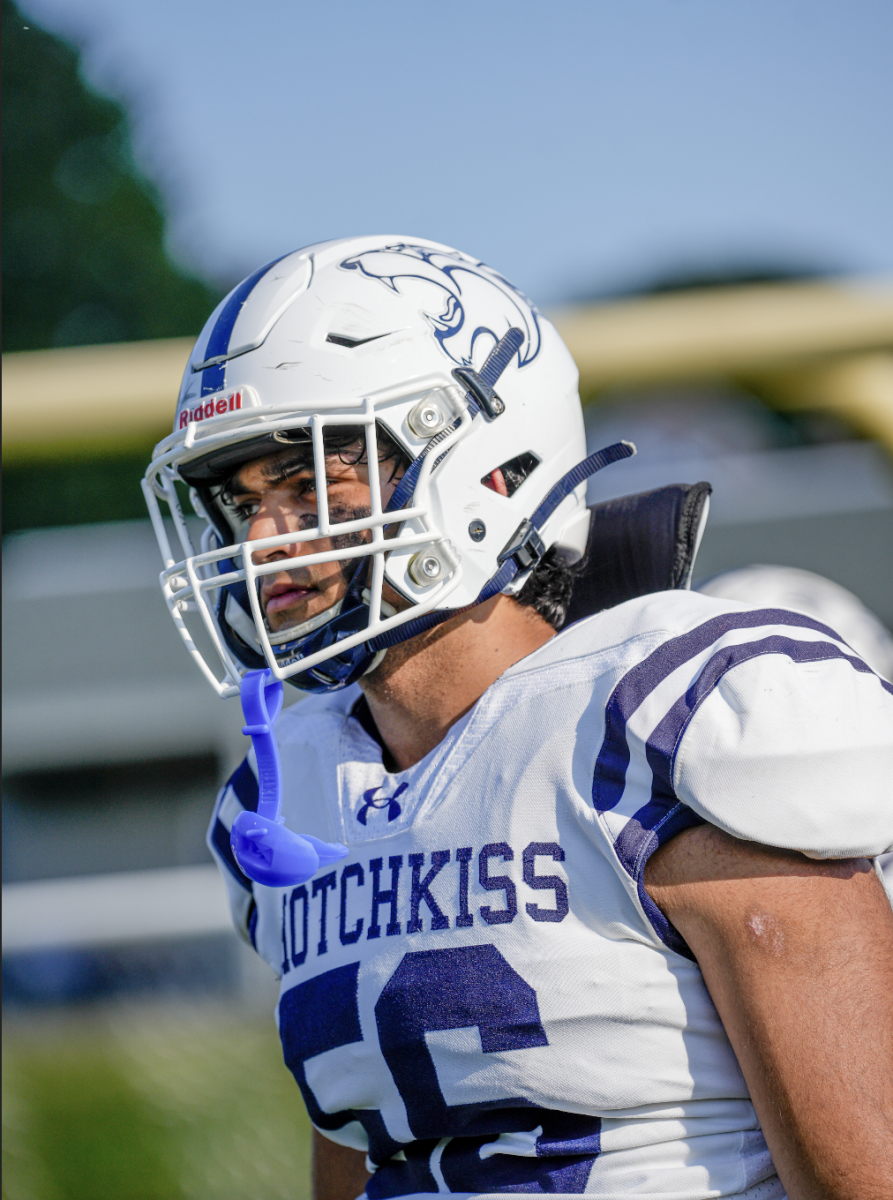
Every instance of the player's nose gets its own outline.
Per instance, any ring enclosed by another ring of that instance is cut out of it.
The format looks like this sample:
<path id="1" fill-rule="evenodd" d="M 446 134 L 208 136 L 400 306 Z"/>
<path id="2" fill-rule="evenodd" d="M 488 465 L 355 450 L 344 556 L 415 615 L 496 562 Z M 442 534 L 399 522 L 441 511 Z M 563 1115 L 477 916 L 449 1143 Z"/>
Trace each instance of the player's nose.
<path id="1" fill-rule="evenodd" d="M 315 513 L 300 511 L 296 505 L 275 496 L 265 497 L 251 521 L 247 533 L 247 540 L 252 541 L 271 538 L 286 538 L 290 535 L 315 528 L 318 522 Z M 276 541 L 271 545 L 258 548 L 252 551 L 252 561 L 257 565 L 297 557 L 316 552 L 321 548 L 317 541 L 310 539 Z"/>

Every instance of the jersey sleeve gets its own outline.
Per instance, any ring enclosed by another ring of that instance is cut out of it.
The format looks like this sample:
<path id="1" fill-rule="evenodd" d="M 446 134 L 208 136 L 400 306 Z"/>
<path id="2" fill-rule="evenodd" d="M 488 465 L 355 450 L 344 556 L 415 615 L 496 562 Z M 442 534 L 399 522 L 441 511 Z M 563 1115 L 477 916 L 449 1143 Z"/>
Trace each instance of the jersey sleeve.
<path id="1" fill-rule="evenodd" d="M 232 825 L 239 812 L 244 810 L 257 811 L 259 792 L 257 778 L 247 757 L 235 771 L 219 793 L 207 835 L 207 844 L 221 872 L 226 886 L 233 921 L 237 934 L 256 949 L 257 908 L 253 891 L 253 883 L 241 870 L 233 854 L 230 843 Z"/>
<path id="2" fill-rule="evenodd" d="M 739 838 L 794 850 L 814 858 L 873 857 L 893 849 L 893 687 L 873 673 L 845 644 L 815 622 L 784 628 L 755 628 L 713 648 L 656 733 L 675 796 L 698 816 Z"/>

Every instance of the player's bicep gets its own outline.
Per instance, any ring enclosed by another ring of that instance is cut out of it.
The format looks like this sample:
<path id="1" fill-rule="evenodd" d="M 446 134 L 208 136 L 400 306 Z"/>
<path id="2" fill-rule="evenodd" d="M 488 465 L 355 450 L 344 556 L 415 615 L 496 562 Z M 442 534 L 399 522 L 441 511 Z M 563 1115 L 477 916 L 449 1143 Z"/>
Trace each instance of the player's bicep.
<path id="1" fill-rule="evenodd" d="M 708 824 L 680 833 L 652 856 L 645 873 L 646 890 L 690 945 L 739 1060 L 774 1161 L 791 1199 L 816 1195 L 891 1200 L 893 1173 L 893 994 L 893 913 L 871 863 L 863 859 L 817 862 L 792 852 L 740 841 Z"/>

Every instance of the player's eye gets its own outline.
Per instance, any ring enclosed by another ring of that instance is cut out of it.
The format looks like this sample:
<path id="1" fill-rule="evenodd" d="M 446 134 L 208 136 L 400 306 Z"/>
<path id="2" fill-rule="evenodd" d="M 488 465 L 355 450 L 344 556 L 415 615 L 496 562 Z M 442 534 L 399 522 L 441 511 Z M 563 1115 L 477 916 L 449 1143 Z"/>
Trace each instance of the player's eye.
<path id="1" fill-rule="evenodd" d="M 258 502 L 254 501 L 248 501 L 237 503 L 231 500 L 228 506 L 233 517 L 238 520 L 244 522 L 250 521 L 256 514 L 259 508 Z"/>
<path id="2" fill-rule="evenodd" d="M 315 477 L 310 478 L 297 482 L 295 488 L 296 493 L 303 498 L 317 495 L 317 487 Z M 330 492 L 345 481 L 341 479 L 327 477 L 325 481 L 326 485 L 326 491 Z"/>
<path id="3" fill-rule="evenodd" d="M 250 524 L 260 511 L 263 502 L 262 498 L 238 499 L 224 492 L 220 498 L 221 502 L 227 513 L 230 521 L 242 526 Z M 311 474 L 298 476 L 294 475 L 288 481 L 289 488 L 294 499 L 302 503 L 316 506 L 317 488 L 315 476 Z M 343 481 L 336 478 L 326 478 L 326 487 L 329 492 Z"/>

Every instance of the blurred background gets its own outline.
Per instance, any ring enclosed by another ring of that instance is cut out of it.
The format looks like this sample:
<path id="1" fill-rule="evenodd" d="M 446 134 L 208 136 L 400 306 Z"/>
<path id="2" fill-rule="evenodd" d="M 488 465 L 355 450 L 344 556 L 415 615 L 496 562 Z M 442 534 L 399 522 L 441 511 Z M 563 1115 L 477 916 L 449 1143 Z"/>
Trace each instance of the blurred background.
<path id="1" fill-rule="evenodd" d="M 591 501 L 676 482 L 711 481 L 715 493 L 695 577 L 762 562 L 815 571 L 848 588 L 889 627 L 893 624 L 893 175 L 891 141 L 893 8 L 885 1 L 620 0 L 432 5 L 385 0 L 377 4 L 168 0 L 137 6 L 102 0 L 4 0 L 3 827 L 4 1185 L 9 1200 L 302 1197 L 308 1193 L 308 1126 L 272 1026 L 276 982 L 235 937 L 203 836 L 216 789 L 244 754 L 237 704 L 217 701 L 179 646 L 155 581 L 160 564 L 138 485 L 154 443 L 167 433 L 190 344 L 218 299 L 247 272 L 282 252 L 329 236 L 382 231 L 451 243 L 499 268 L 554 318 L 579 364 L 591 449 L 625 436 L 638 444 L 638 458 L 594 480 Z"/>

